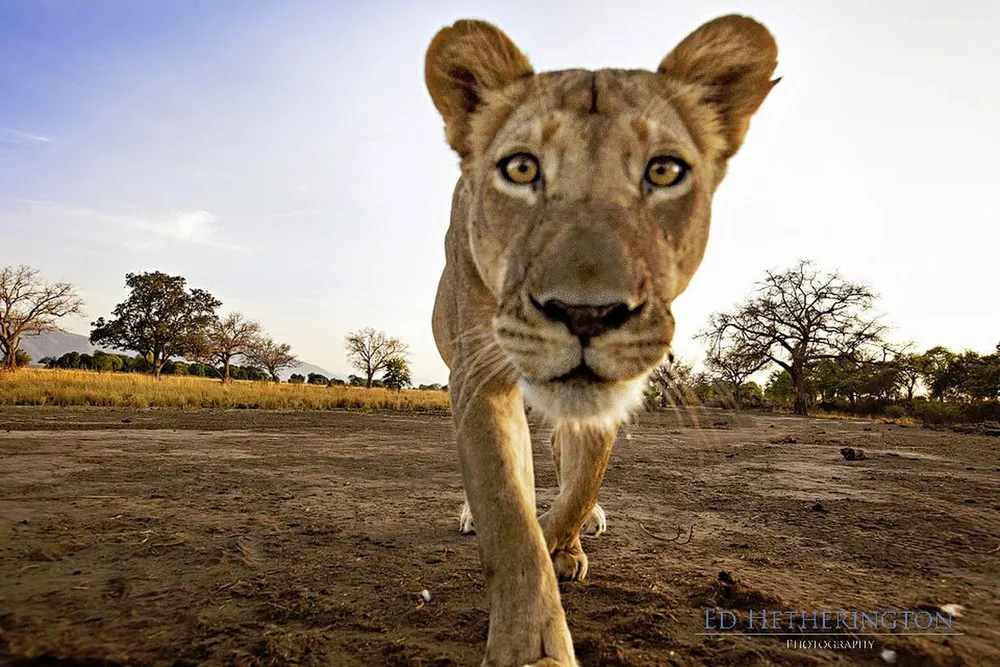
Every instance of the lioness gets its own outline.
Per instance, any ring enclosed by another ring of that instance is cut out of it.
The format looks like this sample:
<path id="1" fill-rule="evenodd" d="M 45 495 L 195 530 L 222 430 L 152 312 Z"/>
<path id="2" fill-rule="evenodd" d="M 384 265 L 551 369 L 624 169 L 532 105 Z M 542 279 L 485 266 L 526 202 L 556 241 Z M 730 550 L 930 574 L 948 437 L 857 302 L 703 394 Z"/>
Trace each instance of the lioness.
<path id="1" fill-rule="evenodd" d="M 429 45 L 424 71 L 430 95 L 444 119 L 447 141 L 461 158 L 461 175 L 454 192 L 451 222 L 446 239 L 446 263 L 434 306 L 433 329 L 439 352 L 451 369 L 449 385 L 467 505 L 463 520 L 468 528 L 472 512 L 489 596 L 490 621 L 484 665 L 575 665 L 574 650 L 559 597 L 557 579 L 583 579 L 589 566 L 579 536 L 588 517 L 599 533 L 604 516 L 595 505 L 618 426 L 640 402 L 647 375 L 668 352 L 674 330 L 671 303 L 685 289 L 702 259 L 708 235 L 712 195 L 744 138 L 751 117 L 772 88 L 777 49 L 771 34 L 753 19 L 733 15 L 712 20 L 691 34 L 660 63 L 658 70 L 571 70 L 535 74 L 526 58 L 503 32 L 485 21 L 464 20 L 440 31 Z M 549 511 L 536 518 L 532 457 L 523 399 L 554 422 L 552 447 L 561 491 Z"/>

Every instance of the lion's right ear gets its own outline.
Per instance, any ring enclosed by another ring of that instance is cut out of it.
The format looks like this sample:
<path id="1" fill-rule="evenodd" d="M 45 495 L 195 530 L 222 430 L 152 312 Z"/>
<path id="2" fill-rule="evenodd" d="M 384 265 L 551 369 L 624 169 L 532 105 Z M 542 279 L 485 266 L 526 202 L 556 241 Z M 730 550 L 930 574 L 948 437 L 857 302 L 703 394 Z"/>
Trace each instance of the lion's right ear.
<path id="1" fill-rule="evenodd" d="M 445 121 L 447 141 L 464 158 L 470 151 L 468 140 L 468 118 L 481 106 L 485 92 L 501 89 L 517 80 L 534 74 L 529 61 L 503 32 L 490 23 L 474 20 L 461 20 L 437 33 L 429 46 L 425 61 L 425 80 L 433 102 Z"/>

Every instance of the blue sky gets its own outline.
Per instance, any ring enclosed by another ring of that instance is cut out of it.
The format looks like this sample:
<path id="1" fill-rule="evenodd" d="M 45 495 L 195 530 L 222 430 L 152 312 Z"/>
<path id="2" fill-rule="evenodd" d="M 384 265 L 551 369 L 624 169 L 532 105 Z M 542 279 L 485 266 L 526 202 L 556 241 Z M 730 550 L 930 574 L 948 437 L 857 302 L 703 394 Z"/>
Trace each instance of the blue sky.
<path id="1" fill-rule="evenodd" d="M 0 3 L 0 265 L 25 263 L 78 285 L 87 302 L 87 317 L 66 323 L 80 334 L 124 297 L 124 273 L 154 269 L 177 273 L 261 322 L 277 339 L 289 342 L 303 359 L 345 373 L 343 335 L 364 325 L 377 327 L 410 342 L 415 377 L 443 381 L 447 375 L 433 345 L 429 323 L 457 164 L 423 84 L 423 52 L 437 29 L 462 17 L 486 18 L 500 25 L 528 55 L 537 70 L 608 66 L 653 68 L 680 39 L 707 19 L 734 11 L 753 15 L 770 27 L 778 42 L 780 84 L 765 103 L 717 195 L 709 253 L 688 292 L 677 301 L 677 353 L 694 361 L 701 348 L 690 339 L 712 311 L 727 308 L 749 292 L 764 270 L 807 258 L 874 285 L 898 339 L 988 351 L 1000 340 L 1000 309 L 995 306 L 1000 235 L 1000 208 L 993 193 L 1000 181 L 999 77 L 1000 4 L 985 2 L 612 2 L 298 2 L 164 2 L 6 0 Z"/>

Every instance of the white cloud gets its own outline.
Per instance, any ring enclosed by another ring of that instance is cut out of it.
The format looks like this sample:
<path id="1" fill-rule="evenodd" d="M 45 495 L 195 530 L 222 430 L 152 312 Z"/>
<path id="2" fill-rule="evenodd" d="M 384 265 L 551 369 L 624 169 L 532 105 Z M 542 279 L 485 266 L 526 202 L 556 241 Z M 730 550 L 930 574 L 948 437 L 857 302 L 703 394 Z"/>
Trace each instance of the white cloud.
<path id="1" fill-rule="evenodd" d="M 206 210 L 183 211 L 149 215 L 129 215 L 41 200 L 25 199 L 12 199 L 18 203 L 27 205 L 32 212 L 38 212 L 41 217 L 49 218 L 58 216 L 96 221 L 119 227 L 121 232 L 138 232 L 123 240 L 131 247 L 144 248 L 162 247 L 170 241 L 230 250 L 247 250 L 242 246 L 220 239 L 215 228 L 219 217 Z"/>
<path id="2" fill-rule="evenodd" d="M 0 128 L 0 142 L 5 143 L 21 144 L 40 143 L 51 143 L 51 137 L 33 133 L 26 132 L 11 128 Z"/>
<path id="3" fill-rule="evenodd" d="M 169 225 L 176 228 L 179 238 L 185 240 L 198 240 L 203 241 L 211 235 L 212 227 L 218 219 L 216 215 L 204 210 L 198 210 L 196 211 L 180 213 Z"/>

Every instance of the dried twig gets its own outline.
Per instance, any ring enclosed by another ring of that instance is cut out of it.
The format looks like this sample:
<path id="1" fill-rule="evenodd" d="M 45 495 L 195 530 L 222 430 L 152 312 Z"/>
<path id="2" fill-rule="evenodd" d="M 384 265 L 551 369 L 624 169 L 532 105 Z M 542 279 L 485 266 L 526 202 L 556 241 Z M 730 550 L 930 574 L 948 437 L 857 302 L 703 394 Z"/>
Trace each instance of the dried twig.
<path id="1" fill-rule="evenodd" d="M 680 539 L 684 533 L 683 529 L 681 527 L 677 527 L 677 534 L 672 538 L 663 537 L 654 533 L 649 530 L 639 521 L 639 526 L 646 534 L 655 539 L 667 542 L 673 542 L 679 544 L 686 544 L 690 543 L 693 537 L 693 523 L 689 530 L 687 538 L 685 541 L 680 541 Z"/>

